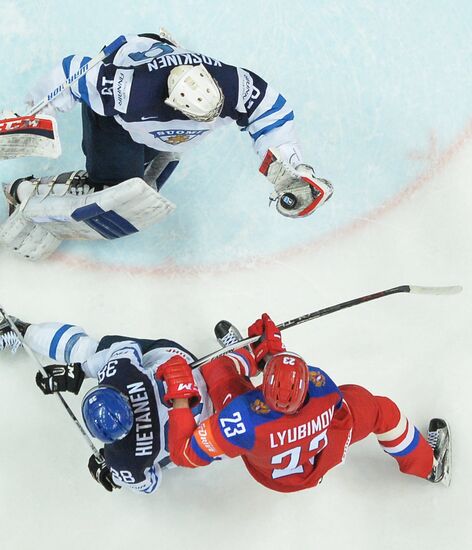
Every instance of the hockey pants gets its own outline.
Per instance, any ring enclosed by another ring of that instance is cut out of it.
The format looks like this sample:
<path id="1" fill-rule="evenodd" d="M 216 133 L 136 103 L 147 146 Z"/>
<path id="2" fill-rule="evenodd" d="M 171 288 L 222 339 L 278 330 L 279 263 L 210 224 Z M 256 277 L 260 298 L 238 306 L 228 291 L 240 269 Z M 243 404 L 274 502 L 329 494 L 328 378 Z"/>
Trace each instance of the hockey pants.
<path id="1" fill-rule="evenodd" d="M 112 186 L 135 177 L 144 178 L 144 173 L 147 166 L 160 152 L 144 145 L 134 142 L 129 133 L 118 124 L 113 117 L 100 116 L 85 104 L 82 104 L 82 117 L 83 135 L 82 148 L 86 158 L 86 169 L 90 179 L 97 187 L 105 185 Z M 158 191 L 162 186 L 165 180 L 158 183 Z"/>

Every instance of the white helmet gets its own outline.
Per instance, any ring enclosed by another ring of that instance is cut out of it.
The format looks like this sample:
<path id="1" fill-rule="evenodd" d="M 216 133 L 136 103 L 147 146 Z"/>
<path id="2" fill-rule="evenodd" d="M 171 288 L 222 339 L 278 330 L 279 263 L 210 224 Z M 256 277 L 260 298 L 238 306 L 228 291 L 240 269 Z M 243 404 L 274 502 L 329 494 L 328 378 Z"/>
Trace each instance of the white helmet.
<path id="1" fill-rule="evenodd" d="M 166 104 L 183 113 L 189 118 L 194 120 L 210 122 L 219 116 L 223 107 L 224 99 L 223 93 L 218 84 L 212 77 L 203 65 L 201 64 L 195 66 L 187 65 L 183 65 L 173 68 L 169 74 L 168 81 L 169 96 L 165 101 Z"/>

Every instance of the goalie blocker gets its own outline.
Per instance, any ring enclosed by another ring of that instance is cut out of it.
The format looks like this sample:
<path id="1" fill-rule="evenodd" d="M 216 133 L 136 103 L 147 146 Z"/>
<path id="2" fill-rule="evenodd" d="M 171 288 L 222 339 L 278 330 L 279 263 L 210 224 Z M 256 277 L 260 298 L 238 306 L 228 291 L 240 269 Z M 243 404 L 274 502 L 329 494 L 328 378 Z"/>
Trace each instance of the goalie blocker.
<path id="1" fill-rule="evenodd" d="M 288 217 L 306 217 L 330 198 L 333 192 L 332 184 L 326 179 L 317 178 L 312 167 L 305 164 L 300 164 L 295 167 L 283 160 L 281 155 L 277 149 L 269 149 L 259 169 L 262 174 L 266 176 L 274 186 L 274 191 L 269 198 L 276 201 L 276 208 L 279 213 Z"/>
<path id="2" fill-rule="evenodd" d="M 175 206 L 156 191 L 140 178 L 132 178 L 112 187 L 97 191 L 89 185 L 86 172 L 78 171 L 65 173 L 55 177 L 37 179 L 33 177 L 18 180 L 4 190 L 11 207 L 10 216 L 0 228 L 0 243 L 30 260 L 45 259 L 54 252 L 64 239 L 116 239 L 135 233 L 152 225 L 173 211 Z"/>
<path id="3" fill-rule="evenodd" d="M 28 156 L 37 156 L 53 158 L 57 158 L 61 153 L 61 147 L 55 119 L 50 116 L 17 116 L 13 113 L 5 112 L 0 115 L 0 160 L 3 160 Z"/>

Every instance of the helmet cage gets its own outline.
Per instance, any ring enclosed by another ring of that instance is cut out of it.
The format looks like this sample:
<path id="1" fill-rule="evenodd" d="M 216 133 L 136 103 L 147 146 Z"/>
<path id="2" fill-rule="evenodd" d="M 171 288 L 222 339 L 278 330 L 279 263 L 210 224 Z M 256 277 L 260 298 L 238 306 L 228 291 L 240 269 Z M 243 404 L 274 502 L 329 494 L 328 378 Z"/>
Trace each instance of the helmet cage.
<path id="1" fill-rule="evenodd" d="M 204 66 L 201 64 L 194 66 L 183 66 L 175 67 L 170 73 L 168 79 L 169 96 L 164 102 L 168 105 L 181 112 L 191 119 L 197 121 L 210 122 L 217 118 L 221 113 L 224 102 L 224 95 L 218 83 L 210 74 Z"/>

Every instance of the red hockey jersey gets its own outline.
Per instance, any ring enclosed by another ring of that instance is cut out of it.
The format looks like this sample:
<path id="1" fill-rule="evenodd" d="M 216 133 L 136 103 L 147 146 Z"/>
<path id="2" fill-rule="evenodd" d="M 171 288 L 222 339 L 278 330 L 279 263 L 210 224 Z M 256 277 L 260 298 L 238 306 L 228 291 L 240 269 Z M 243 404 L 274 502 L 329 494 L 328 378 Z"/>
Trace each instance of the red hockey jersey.
<path id="1" fill-rule="evenodd" d="M 310 379 L 307 401 L 297 414 L 287 415 L 270 410 L 265 403 L 260 387 L 255 388 L 245 376 L 254 374 L 254 361 L 248 352 L 242 351 L 217 359 L 201 369 L 217 412 L 196 427 L 189 409 L 175 409 L 170 412 L 169 442 L 171 459 L 178 465 L 190 467 L 204 466 L 224 455 L 231 457 L 241 456 L 252 476 L 262 484 L 271 489 L 283 492 L 291 492 L 315 486 L 327 471 L 343 461 L 350 439 L 352 428 L 352 417 L 339 389 L 326 373 L 317 368 L 309 367 Z"/>

